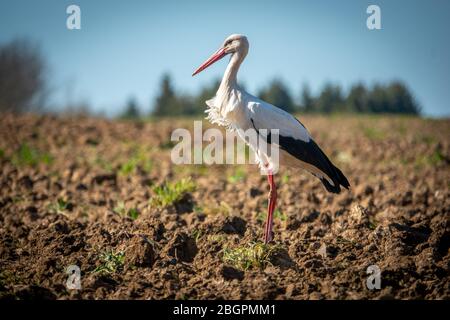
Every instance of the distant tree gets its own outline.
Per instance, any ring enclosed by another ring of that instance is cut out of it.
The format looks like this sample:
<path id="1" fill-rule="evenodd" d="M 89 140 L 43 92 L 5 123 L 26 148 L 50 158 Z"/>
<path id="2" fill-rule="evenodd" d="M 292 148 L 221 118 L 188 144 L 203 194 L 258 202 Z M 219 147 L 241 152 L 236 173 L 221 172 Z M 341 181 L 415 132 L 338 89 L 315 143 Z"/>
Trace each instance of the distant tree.
<path id="1" fill-rule="evenodd" d="M 40 51 L 38 46 L 24 39 L 14 40 L 12 42 L 0 45 L 0 111 L 22 112 L 41 107 L 44 102 L 46 92 L 46 83 L 45 79 L 46 67 L 44 59 Z"/>
<path id="2" fill-rule="evenodd" d="M 204 87 L 200 90 L 199 94 L 195 97 L 194 104 L 195 108 L 194 113 L 198 114 L 202 114 L 206 108 L 207 107 L 205 102 L 210 99 L 214 97 L 217 91 L 220 84 L 220 80 L 219 79 L 215 79 L 211 84 Z"/>
<path id="3" fill-rule="evenodd" d="M 420 114 L 420 107 L 417 103 L 412 95 L 404 84 L 398 81 L 395 81 L 387 85 L 377 84 L 376 83 L 370 91 L 366 92 L 367 97 L 366 100 L 366 107 L 360 112 L 383 113 L 388 113 L 411 114 L 416 115 Z"/>
<path id="4" fill-rule="evenodd" d="M 262 100 L 266 101 L 288 112 L 295 112 L 296 108 L 294 104 L 288 89 L 281 80 L 275 79 L 270 83 L 268 87 L 260 91 L 259 96 Z"/>
<path id="5" fill-rule="evenodd" d="M 185 115 L 190 115 L 199 114 L 198 109 L 194 103 L 195 99 L 195 98 L 188 94 L 182 94 L 177 97 L 178 103 L 180 110 L 180 114 Z"/>
<path id="6" fill-rule="evenodd" d="M 134 98 L 130 98 L 127 103 L 123 112 L 120 116 L 120 118 L 125 119 L 136 119 L 140 117 L 140 113 L 135 99 Z"/>
<path id="7" fill-rule="evenodd" d="M 161 82 L 160 92 L 156 99 L 152 114 L 156 116 L 174 116 L 181 115 L 183 111 L 180 102 L 177 97 L 174 88 L 173 88 L 171 79 L 169 74 L 163 74 Z"/>
<path id="8" fill-rule="evenodd" d="M 369 112 L 374 113 L 384 113 L 389 112 L 389 103 L 387 94 L 385 86 L 384 86 L 380 84 L 375 84 L 371 90 L 370 89 L 368 100 L 368 108 Z"/>
<path id="9" fill-rule="evenodd" d="M 331 84 L 332 83 L 327 83 L 324 87 L 320 95 L 316 100 L 316 111 L 324 113 L 329 113 L 337 111 L 342 111 L 343 107 L 344 100 L 342 96 L 341 88 L 339 86 Z"/>
<path id="10" fill-rule="evenodd" d="M 406 86 L 402 83 L 398 81 L 394 81 L 386 88 L 387 94 L 387 98 L 389 102 L 389 108 L 387 112 L 406 114 L 411 114 L 416 115 L 420 114 L 420 107 Z"/>
<path id="11" fill-rule="evenodd" d="M 302 87 L 301 94 L 300 109 L 304 112 L 310 113 L 315 111 L 315 103 L 314 98 L 311 94 L 309 86 L 305 83 Z"/>
<path id="12" fill-rule="evenodd" d="M 369 93 L 363 83 L 358 83 L 353 85 L 350 90 L 345 103 L 345 111 L 351 112 L 362 113 L 366 113 L 370 111 L 368 103 L 368 98 Z"/>

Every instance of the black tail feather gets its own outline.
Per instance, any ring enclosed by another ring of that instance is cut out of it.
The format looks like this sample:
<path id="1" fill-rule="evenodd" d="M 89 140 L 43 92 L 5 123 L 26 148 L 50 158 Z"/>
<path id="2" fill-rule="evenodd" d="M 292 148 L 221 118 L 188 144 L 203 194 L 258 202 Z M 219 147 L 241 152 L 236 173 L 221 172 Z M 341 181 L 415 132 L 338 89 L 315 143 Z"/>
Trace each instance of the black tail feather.
<path id="1" fill-rule="evenodd" d="M 334 175 L 328 174 L 333 182 L 333 186 L 325 177 L 321 177 L 320 179 L 323 184 L 328 192 L 336 193 L 340 193 L 341 189 L 341 186 L 347 189 L 349 189 L 350 185 L 347 179 L 343 174 L 340 169 L 336 168 L 338 167 L 333 166 L 334 171 Z"/>
<path id="2" fill-rule="evenodd" d="M 336 184 L 334 186 L 330 184 L 330 183 L 327 179 L 322 177 L 320 179 L 323 184 L 328 192 L 336 193 L 340 193 L 341 189 L 339 185 L 339 184 L 334 183 Z"/>
<path id="3" fill-rule="evenodd" d="M 350 185 L 350 183 L 349 182 L 340 169 L 334 166 L 335 170 L 336 170 L 339 184 L 343 186 L 344 188 L 349 189 Z"/>
<path id="4" fill-rule="evenodd" d="M 348 180 L 339 168 L 336 167 L 329 159 L 321 149 L 317 146 L 320 152 L 327 163 L 327 169 L 325 172 L 330 178 L 333 182 L 334 186 L 325 178 L 320 179 L 323 184 L 328 191 L 334 193 L 340 193 L 341 189 L 340 186 L 341 186 L 349 190 L 350 184 Z"/>

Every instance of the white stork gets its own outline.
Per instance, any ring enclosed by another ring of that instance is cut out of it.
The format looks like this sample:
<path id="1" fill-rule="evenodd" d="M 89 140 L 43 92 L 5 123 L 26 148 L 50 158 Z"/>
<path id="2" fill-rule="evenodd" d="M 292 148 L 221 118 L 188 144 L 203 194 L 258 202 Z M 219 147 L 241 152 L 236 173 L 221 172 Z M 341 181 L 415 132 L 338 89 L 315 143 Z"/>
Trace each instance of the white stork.
<path id="1" fill-rule="evenodd" d="M 206 101 L 208 115 L 207 119 L 214 123 L 224 126 L 231 130 L 244 131 L 252 128 L 256 130 L 265 129 L 269 131 L 273 129 L 279 129 L 279 163 L 286 166 L 305 169 L 321 180 L 327 191 L 334 193 L 339 193 L 342 187 L 349 188 L 349 182 L 342 172 L 332 163 L 311 137 L 307 129 L 295 117 L 281 109 L 259 99 L 240 88 L 237 83 L 237 77 L 238 69 L 249 51 L 249 42 L 244 35 L 234 34 L 226 38 L 221 47 L 192 74 L 194 76 L 228 54 L 232 54 L 229 63 L 215 97 L 210 100 Z M 271 169 L 274 165 L 270 156 L 265 150 L 258 150 L 257 146 L 252 145 L 256 155 L 259 165 L 268 169 L 267 173 L 270 187 L 267 218 L 265 226 L 264 242 L 268 244 L 273 238 L 273 214 L 277 198 L 276 186 L 274 182 L 273 173 Z"/>

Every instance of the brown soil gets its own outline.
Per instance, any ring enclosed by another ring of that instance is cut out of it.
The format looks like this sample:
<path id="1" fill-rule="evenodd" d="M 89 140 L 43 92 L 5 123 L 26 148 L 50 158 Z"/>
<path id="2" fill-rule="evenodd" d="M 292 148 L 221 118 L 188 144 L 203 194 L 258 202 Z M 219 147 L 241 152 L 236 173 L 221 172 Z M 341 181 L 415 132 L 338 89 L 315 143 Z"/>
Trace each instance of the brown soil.
<path id="1" fill-rule="evenodd" d="M 275 220 L 275 242 L 282 250 L 265 267 L 239 270 L 223 262 L 223 248 L 243 246 L 262 239 L 263 225 L 268 189 L 265 179 L 254 166 L 174 166 L 170 160 L 170 134 L 176 127 L 192 127 L 192 120 L 169 120 L 149 122 L 123 122 L 89 118 L 59 118 L 48 116 L 22 116 L 2 115 L 0 119 L 0 297 L 22 299 L 38 298 L 79 299 L 218 299 L 358 299 L 362 298 L 449 299 L 450 187 L 450 121 L 392 117 L 301 117 L 304 123 L 324 150 L 349 179 L 353 188 L 338 195 L 328 194 L 319 181 L 304 172 L 284 171 L 277 175 L 280 214 Z M 172 205 L 160 208 L 148 204 L 154 196 L 154 187 L 169 181 L 174 182 L 190 176 L 197 188 Z M 77 264 L 81 270 L 81 290 L 67 290 L 66 267 Z M 366 288 L 367 267 L 376 264 L 381 270 L 381 290 Z M 109 271 L 104 271 L 106 255 L 113 252 L 118 260 Z M 136 220 L 126 214 L 129 208 L 135 209 Z M 138 159 L 130 167 L 130 159 Z"/>

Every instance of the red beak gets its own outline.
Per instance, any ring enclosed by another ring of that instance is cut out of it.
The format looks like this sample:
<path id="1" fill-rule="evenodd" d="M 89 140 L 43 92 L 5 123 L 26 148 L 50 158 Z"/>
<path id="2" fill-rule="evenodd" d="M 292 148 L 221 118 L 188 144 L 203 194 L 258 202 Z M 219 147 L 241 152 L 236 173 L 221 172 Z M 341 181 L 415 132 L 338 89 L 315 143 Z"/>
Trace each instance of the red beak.
<path id="1" fill-rule="evenodd" d="M 194 76 L 202 71 L 217 61 L 224 57 L 227 53 L 225 52 L 225 48 L 221 48 L 217 51 L 207 60 L 196 70 L 195 69 L 194 73 L 191 75 Z"/>

